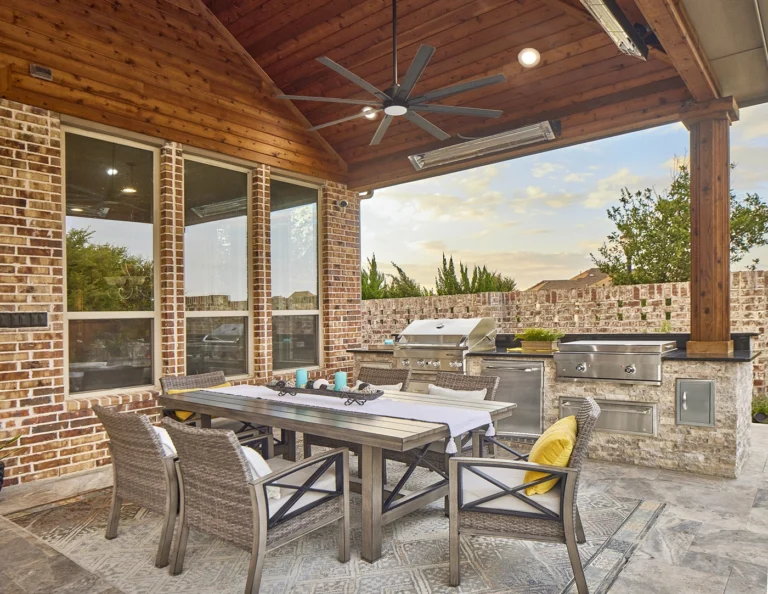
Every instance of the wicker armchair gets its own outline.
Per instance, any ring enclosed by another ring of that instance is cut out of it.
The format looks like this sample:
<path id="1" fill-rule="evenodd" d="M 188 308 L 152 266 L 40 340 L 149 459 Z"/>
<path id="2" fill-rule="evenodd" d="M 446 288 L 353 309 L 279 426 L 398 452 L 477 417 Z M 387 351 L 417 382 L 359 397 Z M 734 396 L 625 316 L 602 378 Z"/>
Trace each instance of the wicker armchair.
<path id="1" fill-rule="evenodd" d="M 159 378 L 164 395 L 173 390 L 206 389 L 226 383 L 226 379 L 223 371 L 215 371 L 200 374 L 184 376 L 167 376 Z M 252 447 L 261 435 L 272 435 L 272 427 L 257 427 L 248 422 L 219 417 L 212 419 L 211 427 L 216 429 L 231 430 L 237 434 L 241 443 Z M 270 458 L 274 455 L 274 446 L 272 442 L 260 441 L 259 444 L 262 448 L 262 456 Z M 183 421 L 188 424 L 197 425 L 201 418 L 194 415 Z M 178 419 L 176 411 L 164 410 L 164 415 Z"/>
<path id="2" fill-rule="evenodd" d="M 487 389 L 485 400 L 491 401 L 495 400 L 500 378 L 493 376 L 469 376 L 457 373 L 438 372 L 434 386 L 460 391 L 475 391 Z M 393 460 L 407 464 L 411 464 L 413 460 L 419 459 L 418 465 L 442 472 L 447 475 L 449 455 L 445 454 L 445 450 L 447 443 L 447 439 L 443 442 L 435 442 L 429 445 L 425 453 L 419 450 L 403 452 L 399 452 L 384 450 L 384 460 Z M 471 437 L 463 437 L 461 440 L 460 451 L 472 451 Z"/>
<path id="3" fill-rule="evenodd" d="M 113 493 L 105 537 L 113 540 L 117 535 L 122 503 L 126 499 L 164 516 L 163 526 L 155 561 L 157 568 L 168 565 L 171 546 L 176 519 L 179 493 L 173 455 L 165 455 L 160 439 L 146 416 L 120 413 L 114 410 L 96 405 L 93 410 L 106 429 L 109 439 L 109 448 L 112 459 L 113 479 Z"/>
<path id="4" fill-rule="evenodd" d="M 577 415 L 578 431 L 577 440 L 567 468 L 539 465 L 520 460 L 469 458 L 460 457 L 451 459 L 449 464 L 450 484 L 449 508 L 450 526 L 450 586 L 460 585 L 460 534 L 479 534 L 498 537 L 565 543 L 567 548 L 579 594 L 589 594 L 576 543 L 585 543 L 585 537 L 577 506 L 577 498 L 580 473 L 591 436 L 600 414 L 600 408 L 592 398 L 586 398 Z M 558 477 L 559 483 L 545 495 L 525 496 L 525 488 L 548 481 Z M 524 476 L 528 469 L 547 473 L 545 477 L 525 483 Z"/>
<path id="5" fill-rule="evenodd" d="M 362 382 L 377 385 L 394 385 L 402 383 L 401 391 L 407 391 L 410 380 L 411 372 L 409 369 L 393 369 L 366 367 L 361 367 L 359 375 L 357 379 Z M 311 449 L 313 445 L 332 448 L 344 447 L 353 452 L 356 456 L 360 457 L 361 445 L 341 440 L 308 434 L 304 434 L 303 440 L 304 458 L 311 457 Z"/>
<path id="6" fill-rule="evenodd" d="M 290 463 L 277 459 L 270 461 L 274 472 L 261 478 L 254 477 L 234 433 L 228 431 L 194 428 L 167 418 L 163 421 L 176 446 L 179 457 L 177 464 L 181 498 L 179 522 L 181 526 L 173 554 L 171 573 L 175 576 L 182 571 L 190 527 L 249 550 L 251 554 L 245 594 L 256 594 L 259 590 L 264 559 L 266 552 L 290 542 L 312 531 L 332 523 L 339 523 L 338 556 L 340 562 L 347 562 L 350 558 L 348 452 L 343 449 L 333 450 L 297 463 Z M 267 487 L 279 487 L 280 499 L 267 498 Z"/>

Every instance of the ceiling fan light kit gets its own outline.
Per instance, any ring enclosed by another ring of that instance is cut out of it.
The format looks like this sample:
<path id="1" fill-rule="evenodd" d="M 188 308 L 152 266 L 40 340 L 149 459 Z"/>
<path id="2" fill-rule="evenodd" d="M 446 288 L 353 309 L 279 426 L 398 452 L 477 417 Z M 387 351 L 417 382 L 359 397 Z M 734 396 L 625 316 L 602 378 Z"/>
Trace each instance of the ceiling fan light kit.
<path id="1" fill-rule="evenodd" d="M 648 47 L 637 32 L 621 9 L 614 0 L 581 0 L 582 5 L 587 9 L 623 53 L 645 60 L 648 54 Z"/>
<path id="2" fill-rule="evenodd" d="M 497 134 L 472 140 L 427 152 L 409 156 L 409 160 L 417 171 L 461 161 L 497 152 L 545 141 L 551 141 L 557 137 L 550 120 Z"/>
<path id="3" fill-rule="evenodd" d="M 450 135 L 417 113 L 442 113 L 475 117 L 496 118 L 502 115 L 503 111 L 459 106 L 435 104 L 431 102 L 506 81 L 506 77 L 502 73 L 454 85 L 413 97 L 412 92 L 436 49 L 428 45 L 421 45 L 415 55 L 403 79 L 398 80 L 397 55 L 397 2 L 393 0 L 392 6 L 393 44 L 393 79 L 392 86 L 383 91 L 363 79 L 327 57 L 316 58 L 318 61 L 375 97 L 377 101 L 293 95 L 277 95 L 280 99 L 313 101 L 364 106 L 363 110 L 354 115 L 311 127 L 310 130 L 318 130 L 340 123 L 360 118 L 374 119 L 371 115 L 371 110 L 376 113 L 383 111 L 384 115 L 369 145 L 376 145 L 380 143 L 394 118 L 403 117 L 441 141 L 448 139 Z"/>

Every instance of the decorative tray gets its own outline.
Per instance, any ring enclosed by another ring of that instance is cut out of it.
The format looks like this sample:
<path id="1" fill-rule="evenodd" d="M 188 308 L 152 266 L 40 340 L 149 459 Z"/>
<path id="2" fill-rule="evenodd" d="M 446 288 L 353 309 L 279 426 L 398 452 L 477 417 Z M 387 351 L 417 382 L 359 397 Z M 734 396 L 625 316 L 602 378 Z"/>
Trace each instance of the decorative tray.
<path id="1" fill-rule="evenodd" d="M 378 390 L 371 392 L 362 392 L 357 390 L 339 391 L 328 389 L 298 388 L 292 385 L 288 385 L 285 381 L 279 381 L 275 383 L 266 385 L 271 389 L 277 391 L 279 396 L 306 394 L 333 397 L 346 400 L 344 404 L 348 406 L 354 404 L 362 406 L 368 401 L 375 400 L 384 394 L 383 390 Z"/>

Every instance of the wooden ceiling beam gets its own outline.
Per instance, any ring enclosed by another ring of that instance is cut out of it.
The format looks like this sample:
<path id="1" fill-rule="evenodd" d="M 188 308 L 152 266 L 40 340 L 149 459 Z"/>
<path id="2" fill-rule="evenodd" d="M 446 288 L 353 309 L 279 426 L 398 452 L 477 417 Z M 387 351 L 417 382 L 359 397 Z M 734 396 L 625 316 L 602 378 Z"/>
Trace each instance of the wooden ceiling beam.
<path id="1" fill-rule="evenodd" d="M 8 64 L 4 65 L 0 65 L 0 96 L 4 96 L 8 92 L 11 87 L 11 66 Z"/>
<path id="2" fill-rule="evenodd" d="M 695 30 L 688 17 L 681 0 L 636 0 L 636 4 L 642 12 L 649 25 L 658 38 L 666 53 L 686 84 L 694 99 L 698 102 L 719 98 L 721 94 L 718 84 L 705 53 L 702 48 Z"/>

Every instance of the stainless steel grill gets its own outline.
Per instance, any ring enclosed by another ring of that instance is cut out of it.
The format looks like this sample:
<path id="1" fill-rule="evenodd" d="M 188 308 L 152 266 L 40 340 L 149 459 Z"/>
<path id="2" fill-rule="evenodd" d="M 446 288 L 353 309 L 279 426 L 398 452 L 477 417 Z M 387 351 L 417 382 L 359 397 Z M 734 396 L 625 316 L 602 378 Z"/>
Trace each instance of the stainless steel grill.
<path id="1" fill-rule="evenodd" d="M 664 353 L 676 349 L 676 342 L 664 341 L 575 341 L 560 344 L 560 352 L 554 354 L 556 369 L 556 379 L 563 381 L 606 381 L 623 383 L 661 385 L 661 358 Z"/>
<path id="2" fill-rule="evenodd" d="M 409 391 L 426 393 L 428 384 L 434 382 L 438 371 L 465 373 L 465 357 L 468 352 L 491 351 L 495 349 L 496 328 L 495 321 L 491 318 L 470 318 L 468 319 L 441 319 L 417 320 L 408 325 L 398 336 L 394 350 L 395 367 L 401 369 L 412 369 Z"/>

